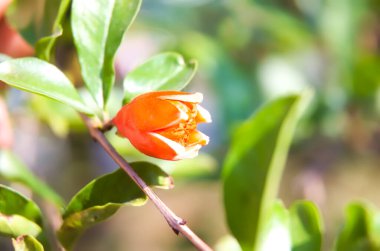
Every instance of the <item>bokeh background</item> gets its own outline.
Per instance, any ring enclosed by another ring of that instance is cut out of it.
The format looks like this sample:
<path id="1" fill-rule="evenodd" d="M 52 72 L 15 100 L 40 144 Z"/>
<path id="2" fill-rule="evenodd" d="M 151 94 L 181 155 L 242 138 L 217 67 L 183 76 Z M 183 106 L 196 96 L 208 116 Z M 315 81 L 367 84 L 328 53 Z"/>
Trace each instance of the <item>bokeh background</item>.
<path id="1" fill-rule="evenodd" d="M 176 186 L 172 191 L 157 191 L 164 201 L 180 216 L 186 219 L 190 227 L 213 247 L 228 233 L 224 217 L 220 173 L 229 144 L 231 134 L 239 123 L 253 114 L 260 106 L 276 97 L 310 88 L 316 93 L 297 130 L 284 174 L 279 195 L 287 205 L 297 199 L 310 199 L 318 205 L 324 217 L 325 235 L 324 250 L 330 250 L 343 218 L 345 204 L 353 200 L 368 201 L 380 207 L 379 181 L 380 175 L 380 88 L 380 1 L 376 0 L 144 0 L 140 13 L 128 32 L 117 56 L 116 68 L 119 82 L 132 69 L 150 57 L 162 51 L 176 51 L 199 62 L 198 72 L 186 90 L 204 92 L 205 99 L 203 104 L 212 114 L 214 123 L 201 126 L 201 130 L 211 137 L 211 141 L 198 158 L 189 161 L 171 162 L 159 161 L 160 166 L 174 175 Z M 7 98 L 13 120 L 15 139 L 15 151 L 28 165 L 37 174 L 68 200 L 89 181 L 117 167 L 90 138 L 73 111 L 51 101 L 11 89 Z M 80 240 L 74 250 L 89 251 L 114 250 L 143 251 L 195 250 L 185 239 L 175 235 L 152 204 L 148 202 L 144 207 L 125 207 L 109 220 L 90 229 Z M 66 63 L 61 66 L 74 81 L 79 73 L 79 66 L 62 42 L 57 52 L 58 57 L 65 58 Z M 132 148 L 127 141 L 116 137 L 113 130 L 107 135 L 129 160 L 147 159 Z M 109 107 L 113 115 L 120 106 L 121 84 L 116 92 Z M 12 250 L 8 242 L 3 240 L 0 250 Z"/>

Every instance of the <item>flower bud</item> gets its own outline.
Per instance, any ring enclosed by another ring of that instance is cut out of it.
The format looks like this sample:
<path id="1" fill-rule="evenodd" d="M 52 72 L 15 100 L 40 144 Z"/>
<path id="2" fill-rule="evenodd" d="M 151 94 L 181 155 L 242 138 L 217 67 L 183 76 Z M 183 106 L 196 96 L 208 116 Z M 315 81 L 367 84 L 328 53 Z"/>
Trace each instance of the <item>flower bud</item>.
<path id="1" fill-rule="evenodd" d="M 152 92 L 140 95 L 124 106 L 121 109 L 113 120 L 113 124 L 118 128 L 118 134 L 129 139 L 132 144 L 140 151 L 145 154 L 157 158 L 169 160 L 178 160 L 197 156 L 199 149 L 208 143 L 209 138 L 196 129 L 198 123 L 207 123 L 211 122 L 211 117 L 208 111 L 199 105 L 203 98 L 202 93 L 190 93 L 175 91 L 160 91 L 158 92 Z"/>

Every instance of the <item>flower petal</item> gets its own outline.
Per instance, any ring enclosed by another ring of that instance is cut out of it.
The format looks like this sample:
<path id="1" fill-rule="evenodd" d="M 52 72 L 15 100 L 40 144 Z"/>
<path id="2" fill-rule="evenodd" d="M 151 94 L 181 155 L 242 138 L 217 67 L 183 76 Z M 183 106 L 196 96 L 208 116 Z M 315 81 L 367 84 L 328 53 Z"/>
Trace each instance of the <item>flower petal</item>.
<path id="1" fill-rule="evenodd" d="M 128 117 L 129 123 L 134 125 L 138 130 L 147 132 L 154 131 L 166 128 L 174 125 L 178 123 L 182 120 L 188 118 L 187 114 L 170 102 L 165 100 L 154 98 L 146 97 L 142 99 L 137 98 L 130 103 L 126 105 L 126 112 Z M 117 116 L 122 116 L 118 114 Z"/>
<path id="2" fill-rule="evenodd" d="M 172 100 L 176 100 L 184 102 L 197 103 L 201 103 L 203 99 L 203 94 L 198 92 L 194 93 L 181 93 L 169 95 L 163 95 L 158 97 L 161 99 Z"/>
<path id="3" fill-rule="evenodd" d="M 201 147 L 202 146 L 198 144 L 190 147 L 186 147 L 186 148 L 185 152 L 182 153 L 177 155 L 174 159 L 175 160 L 188 159 L 193 158 L 199 155 L 198 154 L 198 153 Z"/>
<path id="4" fill-rule="evenodd" d="M 186 151 L 185 147 L 178 143 L 157 133 L 148 133 L 151 135 L 159 139 L 165 143 L 178 154 L 182 153 Z"/>
<path id="5" fill-rule="evenodd" d="M 163 142 L 167 144 L 176 154 L 176 156 L 174 156 L 173 160 L 178 160 L 197 157 L 198 153 L 198 152 L 202 146 L 203 145 L 197 144 L 192 146 L 186 147 L 185 147 L 178 143 L 159 134 L 155 133 L 151 133 L 149 134 L 159 139 Z"/>
<path id="6" fill-rule="evenodd" d="M 191 146 L 196 144 L 203 145 L 203 146 L 208 144 L 209 142 L 209 137 L 201 132 L 196 130 L 194 130 L 189 134 L 188 145 Z"/>
<path id="7" fill-rule="evenodd" d="M 206 109 L 199 105 L 197 105 L 197 109 L 198 113 L 197 112 L 196 121 L 199 123 L 211 123 L 212 121 L 211 114 Z"/>

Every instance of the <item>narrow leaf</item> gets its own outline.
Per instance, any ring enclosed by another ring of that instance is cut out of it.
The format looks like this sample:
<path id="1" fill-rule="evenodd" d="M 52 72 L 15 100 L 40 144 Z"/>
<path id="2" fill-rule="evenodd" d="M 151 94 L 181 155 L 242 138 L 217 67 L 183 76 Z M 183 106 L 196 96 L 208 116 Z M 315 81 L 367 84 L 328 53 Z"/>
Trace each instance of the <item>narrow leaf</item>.
<path id="1" fill-rule="evenodd" d="M 322 222 L 320 216 L 319 210 L 312 202 L 304 201 L 300 201 L 292 205 L 290 209 L 290 226 L 292 241 L 292 251 L 298 251 L 321 250 L 322 246 Z"/>
<path id="2" fill-rule="evenodd" d="M 372 238 L 374 233 L 373 231 L 374 219 L 374 212 L 366 205 L 359 203 L 352 203 L 346 208 L 346 212 L 345 221 L 344 225 L 338 236 L 335 247 L 335 251 L 346 251 L 369 250 L 379 250 L 380 246 L 376 238 Z M 380 236 L 375 236 L 378 238 Z"/>
<path id="3" fill-rule="evenodd" d="M 19 237 L 15 239 L 12 239 L 13 246 L 15 250 L 16 251 L 44 251 L 44 249 L 41 243 L 36 239 L 32 236 L 28 235 L 19 236 Z"/>
<path id="4" fill-rule="evenodd" d="M 263 222 L 263 215 L 274 202 L 291 140 L 296 124 L 299 118 L 300 112 L 304 105 L 303 101 L 310 95 L 305 94 L 301 95 L 293 95 L 277 99 L 268 104 L 264 107 L 251 118 L 240 126 L 235 132 L 230 150 L 227 155 L 224 165 L 223 175 L 224 187 L 224 201 L 228 225 L 232 233 L 236 238 L 244 251 L 257 249 Z"/>
<path id="5" fill-rule="evenodd" d="M 129 102 L 135 97 L 146 92 L 162 90 L 182 90 L 190 81 L 194 75 L 198 64 L 194 61 L 186 62 L 184 58 L 180 54 L 172 52 L 167 52 L 155 56 L 129 73 L 124 80 L 124 102 Z"/>
<path id="6" fill-rule="evenodd" d="M 51 34 L 43 37 L 38 40 L 35 47 L 36 49 L 36 55 L 40 58 L 46 61 L 49 61 L 52 49 L 58 37 L 60 37 L 63 33 L 63 31 L 62 26 L 64 21 L 71 2 L 71 0 L 61 0 L 60 3 L 58 11 L 51 30 Z M 53 1 L 47 1 L 46 3 L 48 7 L 57 4 Z"/>
<path id="7" fill-rule="evenodd" d="M 122 169 L 118 170 L 94 180 L 87 185 L 72 198 L 63 215 L 64 222 L 58 232 L 58 237 L 65 248 L 70 249 L 81 233 L 91 226 L 112 216 L 119 208 L 125 204 L 136 205 L 143 205 L 147 199 L 145 195 Z M 131 165 L 147 185 L 170 189 L 173 185 L 171 177 L 169 176 L 158 167 L 147 162 L 136 162 Z"/>
<path id="8" fill-rule="evenodd" d="M 87 0 L 73 0 L 72 6 L 71 23 L 75 44 L 77 49 L 83 77 L 86 84 L 98 105 L 102 108 L 106 103 L 114 81 L 114 70 L 113 66 L 115 54 L 122 40 L 124 33 L 133 21 L 141 5 L 141 0 L 99 0 L 93 1 L 89 5 Z"/>
<path id="9" fill-rule="evenodd" d="M 17 158 L 13 153 L 8 150 L 0 150 L 0 176 L 10 181 L 14 181 L 22 183 L 28 187 L 34 192 L 44 198 L 51 201 L 59 206 L 63 206 L 64 203 L 62 198 L 43 182 L 36 177 L 25 165 L 22 161 Z"/>
<path id="10" fill-rule="evenodd" d="M 33 93 L 39 94 L 56 100 L 71 106 L 77 110 L 89 114 L 93 114 L 83 103 L 77 91 L 67 77 L 57 68 L 55 66 L 37 58 L 21 58 L 19 59 L 14 59 L 5 61 L 0 64 L 0 80 L 16 88 L 24 90 Z"/>
<path id="11" fill-rule="evenodd" d="M 0 185 L 0 234 L 16 237 L 26 234 L 35 236 L 41 231 L 42 221 L 41 214 L 40 210 L 36 204 L 19 193 L 8 187 Z"/>

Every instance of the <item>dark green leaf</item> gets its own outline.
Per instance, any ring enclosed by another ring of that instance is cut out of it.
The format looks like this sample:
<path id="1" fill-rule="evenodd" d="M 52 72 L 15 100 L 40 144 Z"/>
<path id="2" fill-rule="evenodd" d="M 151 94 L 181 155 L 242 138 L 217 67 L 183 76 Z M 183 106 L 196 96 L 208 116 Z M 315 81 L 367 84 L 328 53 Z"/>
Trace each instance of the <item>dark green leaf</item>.
<path id="1" fill-rule="evenodd" d="M 68 78 L 57 68 L 53 65 L 36 58 L 22 58 L 20 59 L 14 59 L 5 61 L 0 64 L 0 80 L 16 88 L 51 98 L 71 106 L 77 110 L 89 114 L 94 113 L 84 105 L 80 96 Z"/>
<path id="2" fill-rule="evenodd" d="M 301 201 L 292 205 L 290 209 L 290 226 L 292 241 L 292 251 L 304 251 L 321 250 L 322 244 L 322 224 L 319 213 L 318 208 L 311 202 L 305 201 Z"/>
<path id="3" fill-rule="evenodd" d="M 87 185 L 72 198 L 63 215 L 64 222 L 58 232 L 59 239 L 66 248 L 70 249 L 74 242 L 83 231 L 91 226 L 112 216 L 119 208 L 125 204 L 137 205 L 143 205 L 146 200 L 146 196 L 129 177 L 123 170 L 119 169 L 118 170 L 94 180 Z M 169 176 L 158 167 L 147 162 L 136 162 L 130 164 L 143 180 L 150 186 L 155 186 L 163 188 L 171 188 L 173 185 L 171 177 Z"/>
<path id="4" fill-rule="evenodd" d="M 374 212 L 366 205 L 358 203 L 354 203 L 347 206 L 346 213 L 345 222 L 343 227 L 340 232 L 337 239 L 335 249 L 337 251 L 375 251 L 380 250 L 380 246 L 378 242 L 374 236 L 374 225 L 375 223 Z M 376 235 L 377 239 L 380 237 Z"/>
<path id="5" fill-rule="evenodd" d="M 28 199 L 12 189 L 2 185 L 0 185 L 0 234 L 7 235 L 13 237 L 17 237 L 24 234 L 36 236 L 40 233 L 42 224 L 41 212 L 37 205 L 32 201 Z"/>
<path id="6" fill-rule="evenodd" d="M 194 61 L 186 62 L 184 58 L 180 54 L 172 52 L 167 52 L 155 56 L 129 73 L 124 80 L 124 102 L 128 102 L 138 95 L 148 92 L 162 90 L 181 90 L 187 85 L 194 75 L 198 64 Z"/>
<path id="7" fill-rule="evenodd" d="M 224 200 L 228 224 L 231 231 L 238 241 L 244 251 L 257 249 L 259 235 L 261 232 L 263 221 L 263 215 L 273 203 L 275 199 L 291 139 L 300 114 L 300 110 L 305 106 L 304 102 L 308 96 L 305 92 L 302 96 L 294 95 L 277 99 L 268 104 L 247 121 L 238 128 L 233 136 L 232 144 L 225 161 L 223 173 L 224 187 Z"/>
<path id="8" fill-rule="evenodd" d="M 49 187 L 35 176 L 13 153 L 8 150 L 0 150 L 0 176 L 10 181 L 14 181 L 19 182 L 27 186 L 32 189 L 32 191 L 44 198 L 51 201 L 60 206 L 63 206 L 63 199 L 57 194 Z"/>
<path id="9" fill-rule="evenodd" d="M 122 40 L 124 33 L 133 21 L 141 5 L 141 0 L 101 0 L 91 1 L 90 5 L 87 0 L 73 0 L 71 23 L 75 42 L 77 49 L 83 77 L 88 88 L 99 106 L 103 107 L 106 103 L 114 81 L 114 70 L 113 66 L 115 54 Z"/>
<path id="10" fill-rule="evenodd" d="M 44 251 L 44 249 L 41 243 L 32 236 L 28 235 L 19 236 L 19 237 L 15 239 L 12 239 L 13 246 L 15 249 L 15 251 Z"/>
<path id="11" fill-rule="evenodd" d="M 37 41 L 35 48 L 36 48 L 36 53 L 38 57 L 49 62 L 51 51 L 58 37 L 62 35 L 63 32 L 62 25 L 64 21 L 64 17 L 65 17 L 70 5 L 71 1 L 72 0 L 61 0 L 57 15 L 55 19 L 54 23 L 52 27 L 52 32 L 50 35 L 43 37 Z M 47 1 L 47 5 L 57 4 L 54 1 Z"/>

